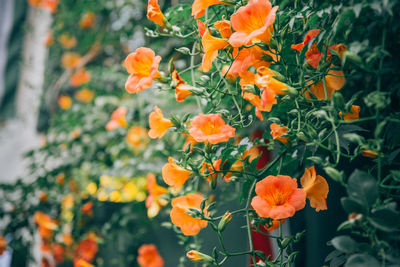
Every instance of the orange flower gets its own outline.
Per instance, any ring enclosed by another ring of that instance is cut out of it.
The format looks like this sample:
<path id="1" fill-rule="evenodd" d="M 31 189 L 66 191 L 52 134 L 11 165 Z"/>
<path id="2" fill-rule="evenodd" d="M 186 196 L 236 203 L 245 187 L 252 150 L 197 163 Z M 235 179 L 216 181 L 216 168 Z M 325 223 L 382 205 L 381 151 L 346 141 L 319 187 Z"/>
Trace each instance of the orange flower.
<path id="1" fill-rule="evenodd" d="M 202 167 L 200 170 L 200 172 L 206 177 L 204 177 L 207 181 L 214 180 L 215 180 L 218 174 L 213 172 L 216 171 L 220 171 L 221 169 L 221 159 L 217 159 L 219 160 L 213 161 L 212 167 L 210 163 L 203 162 Z M 210 174 L 210 173 L 214 173 L 215 174 Z M 207 167 L 207 172 L 206 170 Z M 206 175 L 209 174 L 211 175 Z"/>
<path id="2" fill-rule="evenodd" d="M 290 137 L 282 137 L 282 135 L 286 134 L 288 130 L 287 128 L 283 127 L 278 124 L 274 123 L 273 122 L 270 126 L 271 131 L 270 133 L 273 139 L 276 139 L 280 141 L 286 145 L 289 138 Z"/>
<path id="3" fill-rule="evenodd" d="M 2 236 L 0 236 L 0 255 L 2 255 L 6 249 L 7 247 L 7 240 Z"/>
<path id="4" fill-rule="evenodd" d="M 127 122 L 125 117 L 127 112 L 127 109 L 124 107 L 119 107 L 112 113 L 110 121 L 106 124 L 106 128 L 108 131 L 113 130 L 117 128 L 121 127 L 125 128 L 127 126 Z"/>
<path id="5" fill-rule="evenodd" d="M 40 202 L 44 203 L 47 202 L 47 197 L 46 193 L 42 192 L 40 192 L 39 197 Z"/>
<path id="6" fill-rule="evenodd" d="M 28 0 L 28 2 L 31 6 L 44 9 L 50 11 L 51 13 L 55 13 L 57 9 L 57 7 L 59 0 Z"/>
<path id="7" fill-rule="evenodd" d="M 351 111 L 345 114 L 343 118 L 343 120 L 355 120 L 359 119 L 360 106 L 354 105 L 351 106 Z M 339 115 L 342 116 L 342 112 L 340 112 Z"/>
<path id="8" fill-rule="evenodd" d="M 173 158 L 169 157 L 168 159 L 169 163 L 165 164 L 162 169 L 162 175 L 164 182 L 170 186 L 174 186 L 174 189 L 179 189 L 187 180 L 191 174 L 191 172 L 181 167 L 175 163 Z"/>
<path id="9" fill-rule="evenodd" d="M 213 37 L 210 33 L 208 29 L 206 29 L 206 31 L 202 37 L 202 42 L 204 53 L 205 53 L 202 60 L 202 65 L 201 67 L 203 72 L 207 72 L 211 69 L 213 60 L 218 56 L 218 51 L 221 49 L 225 48 L 228 44 L 228 42 L 220 38 Z"/>
<path id="10" fill-rule="evenodd" d="M 315 37 L 320 33 L 320 30 L 318 29 L 314 29 L 312 30 L 311 30 L 306 34 L 302 43 L 291 45 L 291 48 L 296 50 L 300 52 L 302 51 L 303 47 L 307 44 Z"/>
<path id="11" fill-rule="evenodd" d="M 319 64 L 319 62 L 323 55 L 317 47 L 315 42 L 313 44 L 310 48 L 305 54 L 307 63 L 309 63 L 313 68 L 317 68 Z"/>
<path id="12" fill-rule="evenodd" d="M 72 75 L 69 81 L 70 85 L 76 87 L 77 87 L 83 84 L 88 83 L 91 79 L 91 75 L 85 68 L 81 68 Z"/>
<path id="13" fill-rule="evenodd" d="M 60 173 L 56 175 L 57 183 L 60 185 L 64 185 L 65 181 L 65 175 L 62 173 Z"/>
<path id="14" fill-rule="evenodd" d="M 80 23 L 80 27 L 85 29 L 92 28 L 94 25 L 96 21 L 96 15 L 92 12 L 88 12 L 84 13 L 80 20 L 79 25 Z"/>
<path id="15" fill-rule="evenodd" d="M 330 50 L 332 49 L 336 51 L 340 59 L 342 59 L 344 53 L 347 49 L 347 46 L 343 44 L 337 44 L 330 46 L 328 50 L 327 57 L 327 61 L 331 61 L 332 54 Z"/>
<path id="16" fill-rule="evenodd" d="M 57 227 L 57 225 L 55 221 L 48 215 L 40 211 L 36 211 L 34 215 L 34 222 L 38 225 L 39 231 L 40 236 L 44 239 L 48 239 L 52 236 L 53 232 Z"/>
<path id="17" fill-rule="evenodd" d="M 48 12 L 55 13 L 57 11 L 57 7 L 59 0 L 41 0 L 40 7 L 44 9 L 50 11 Z"/>
<path id="18" fill-rule="evenodd" d="M 94 96 L 94 92 L 86 88 L 76 91 L 74 95 L 77 100 L 84 103 L 88 103 L 92 100 Z"/>
<path id="19" fill-rule="evenodd" d="M 192 91 L 193 87 L 187 84 L 180 76 L 175 68 L 175 66 L 171 74 L 172 78 L 172 82 L 171 86 L 174 87 L 175 87 L 175 95 L 176 99 L 178 102 L 182 102 L 184 100 L 189 96 L 193 95 Z"/>
<path id="20" fill-rule="evenodd" d="M 221 142 L 225 142 L 235 135 L 235 129 L 229 125 L 225 124 L 225 122 L 219 114 L 200 114 L 191 120 L 189 128 L 190 128 L 189 133 L 197 142 L 204 142 L 212 144 L 216 144 Z"/>
<path id="21" fill-rule="evenodd" d="M 63 234 L 62 239 L 62 241 L 65 245 L 70 246 L 72 245 L 74 241 L 72 236 L 69 234 Z"/>
<path id="22" fill-rule="evenodd" d="M 58 99 L 58 103 L 60 107 L 61 108 L 65 110 L 69 109 L 71 107 L 72 103 L 72 101 L 70 97 L 66 95 L 61 95 Z"/>
<path id="23" fill-rule="evenodd" d="M 261 181 L 257 182 L 255 190 L 257 196 L 253 197 L 251 204 L 260 217 L 271 218 L 276 220 L 288 218 L 293 216 L 295 212 L 305 207 L 306 192 L 303 189 L 297 188 L 297 180 L 288 176 L 282 175 L 278 175 L 276 176 L 268 176 Z"/>
<path id="24" fill-rule="evenodd" d="M 147 176 L 147 184 L 148 196 L 145 203 L 147 210 L 147 214 L 149 218 L 152 218 L 156 216 L 159 212 L 161 208 L 167 204 L 167 201 L 161 197 L 167 193 L 167 189 L 157 184 L 156 178 L 153 174 L 149 173 Z"/>
<path id="25" fill-rule="evenodd" d="M 267 88 L 271 90 L 276 94 L 285 94 L 285 90 L 287 90 L 288 86 L 275 78 L 273 77 L 277 75 L 277 74 L 270 69 L 266 67 L 262 66 L 257 69 L 257 73 L 255 77 L 255 84 L 260 88 Z"/>
<path id="26" fill-rule="evenodd" d="M 256 116 L 263 120 L 261 112 L 264 111 L 270 112 L 273 105 L 277 104 L 276 94 L 284 94 L 288 87 L 287 85 L 272 77 L 276 75 L 273 71 L 266 67 L 262 66 L 257 69 L 257 74 L 253 74 L 252 72 L 248 71 L 244 72 L 241 76 L 240 84 L 245 90 L 247 85 L 251 85 L 255 84 L 262 89 L 261 98 L 254 94 L 248 92 L 244 92 L 243 98 L 251 102 L 256 108 Z"/>
<path id="27" fill-rule="evenodd" d="M 80 63 L 81 61 L 81 57 L 79 54 L 72 52 L 67 52 L 62 55 L 61 60 L 62 67 L 66 69 L 73 69 L 77 67 Z"/>
<path id="28" fill-rule="evenodd" d="M 316 174 L 315 166 L 308 168 L 306 168 L 304 173 L 300 180 L 303 188 L 307 195 L 307 197 L 310 201 L 310 206 L 316 209 L 317 212 L 321 210 L 326 210 L 327 208 L 326 199 L 329 191 L 329 187 L 327 181 L 321 176 Z"/>
<path id="29" fill-rule="evenodd" d="M 139 265 L 142 267 L 163 267 L 164 265 L 164 261 L 162 257 L 160 255 L 155 245 L 153 244 L 143 244 L 138 250 L 138 256 L 137 260 Z"/>
<path id="30" fill-rule="evenodd" d="M 207 221 L 198 219 L 193 217 L 186 213 L 190 211 L 190 208 L 200 209 L 200 205 L 204 198 L 201 194 L 191 193 L 187 195 L 174 198 L 171 203 L 172 209 L 170 215 L 172 223 L 178 226 L 181 230 L 183 234 L 189 236 L 196 235 L 200 232 L 201 228 L 207 227 Z"/>
<path id="31" fill-rule="evenodd" d="M 63 262 L 64 260 L 64 247 L 60 244 L 54 244 L 51 249 L 51 252 L 53 256 L 56 263 L 59 264 Z"/>
<path id="32" fill-rule="evenodd" d="M 229 38 L 232 34 L 231 25 L 230 21 L 223 19 L 223 20 L 215 22 L 214 25 L 214 26 L 220 33 L 223 39 L 224 38 Z"/>
<path id="33" fill-rule="evenodd" d="M 267 225 L 263 227 L 268 231 L 272 231 L 278 229 L 285 221 L 285 219 L 282 219 L 281 222 L 278 220 L 272 220 L 272 226 L 270 226 L 268 227 Z"/>
<path id="34" fill-rule="evenodd" d="M 215 263 L 214 259 L 208 255 L 205 254 L 195 250 L 191 250 L 185 255 L 187 256 L 189 260 L 202 263 L 211 264 Z"/>
<path id="35" fill-rule="evenodd" d="M 187 147 L 188 146 L 190 147 L 190 151 L 192 151 L 194 145 L 198 143 L 192 136 L 185 133 L 181 134 L 183 135 L 187 135 L 187 137 L 184 144 L 182 149 L 185 150 Z"/>
<path id="36" fill-rule="evenodd" d="M 132 147 L 135 153 L 142 151 L 146 148 L 149 141 L 148 136 L 148 130 L 140 126 L 133 126 L 131 127 L 130 127 L 126 135 L 126 140 L 128 144 Z"/>
<path id="37" fill-rule="evenodd" d="M 224 180 L 227 182 L 230 182 L 232 177 L 236 175 L 237 174 L 233 171 L 239 171 L 243 170 L 244 163 L 243 162 L 240 158 L 239 160 L 235 161 L 231 166 L 229 170 L 234 172 L 229 172 L 228 170 L 227 174 L 224 176 Z"/>
<path id="38" fill-rule="evenodd" d="M 328 95 L 326 99 L 325 92 L 323 82 L 321 81 L 317 83 L 310 86 L 309 91 L 319 100 L 331 99 L 332 96 L 334 92 L 341 89 L 344 85 L 346 81 L 343 72 L 338 70 L 330 70 L 324 79 L 325 79 L 326 87 Z M 307 89 L 304 94 L 305 98 L 309 99 L 311 98 L 309 93 Z"/>
<path id="39" fill-rule="evenodd" d="M 131 74 L 125 84 L 126 90 L 130 93 L 138 93 L 146 89 L 150 88 L 154 79 L 160 77 L 160 72 L 159 74 L 158 67 L 162 57 L 155 55 L 154 51 L 149 48 L 141 47 L 134 52 L 129 54 L 126 58 L 124 62 L 127 72 Z"/>
<path id="40" fill-rule="evenodd" d="M 229 82 L 234 83 L 235 81 L 235 76 L 234 78 L 230 72 L 229 74 L 230 66 L 226 65 L 224 65 L 221 71 L 221 74 L 227 79 L 228 79 Z"/>
<path id="41" fill-rule="evenodd" d="M 198 29 L 198 30 L 200 37 L 204 37 L 203 36 L 206 31 L 206 27 L 204 23 L 202 21 L 198 20 L 196 21 Z"/>
<path id="42" fill-rule="evenodd" d="M 234 55 L 235 58 L 229 71 L 229 74 L 234 77 L 240 76 L 244 73 L 251 67 L 258 68 L 262 66 L 268 67 L 271 63 L 264 60 L 263 58 L 265 55 L 269 55 L 275 60 L 277 59 L 275 55 L 269 53 L 263 50 L 257 46 L 253 46 L 249 48 L 244 48 L 240 50 L 238 55 Z"/>
<path id="43" fill-rule="evenodd" d="M 28 0 L 28 2 L 31 6 L 36 7 L 38 7 L 41 1 L 42 0 Z"/>
<path id="44" fill-rule="evenodd" d="M 77 39 L 74 37 L 67 34 L 62 34 L 58 39 L 58 40 L 64 49 L 70 49 L 76 46 L 77 42 Z"/>
<path id="45" fill-rule="evenodd" d="M 86 261 L 91 262 L 94 258 L 97 253 L 98 249 L 98 246 L 96 241 L 91 238 L 87 238 L 81 241 L 80 241 L 75 251 L 74 252 L 74 258 L 78 259 L 82 259 Z"/>
<path id="46" fill-rule="evenodd" d="M 275 20 L 276 12 L 279 6 L 272 7 L 271 3 L 267 0 L 250 0 L 247 5 L 239 8 L 231 17 L 232 28 L 236 31 L 229 39 L 229 43 L 234 47 L 239 47 L 245 45 L 250 45 L 253 43 L 260 42 L 269 43 L 272 36 L 273 27 L 272 26 Z"/>
<path id="47" fill-rule="evenodd" d="M 74 205 L 74 196 L 70 193 L 71 194 L 67 194 L 63 199 L 61 203 L 63 209 L 72 209 Z"/>
<path id="48" fill-rule="evenodd" d="M 94 267 L 94 265 L 90 264 L 90 263 L 83 259 L 79 258 L 80 259 L 75 259 L 74 262 L 74 267 Z"/>
<path id="49" fill-rule="evenodd" d="M 172 127 L 173 123 L 168 119 L 164 118 L 163 114 L 161 110 L 161 109 L 156 106 L 155 105 L 154 110 L 154 111 L 150 113 L 149 118 L 149 122 L 150 130 L 147 134 L 153 139 L 158 138 L 162 138 L 168 129 Z"/>
<path id="50" fill-rule="evenodd" d="M 81 207 L 81 212 L 88 215 L 93 215 L 92 209 L 93 207 L 93 202 L 90 201 L 86 203 Z"/>
<path id="51" fill-rule="evenodd" d="M 267 88 L 264 88 L 261 95 L 261 98 L 258 96 L 254 94 L 248 92 L 244 92 L 243 97 L 243 98 L 247 100 L 253 105 L 256 107 L 256 116 L 261 120 L 263 120 L 263 115 L 262 117 L 261 111 L 263 111 L 270 112 L 272 108 L 273 105 L 277 104 L 276 95 L 274 91 Z"/>
<path id="52" fill-rule="evenodd" d="M 365 148 L 362 152 L 362 156 L 365 157 L 371 158 L 373 159 L 377 158 L 378 154 L 377 152 L 372 150 L 366 149 Z"/>
<path id="53" fill-rule="evenodd" d="M 54 38 L 52 33 L 50 32 L 48 32 L 46 37 L 45 44 L 46 46 L 50 46 L 53 45 L 54 41 Z"/>
<path id="54" fill-rule="evenodd" d="M 207 8 L 214 5 L 220 5 L 224 3 L 218 0 L 195 0 L 192 5 L 192 17 L 193 15 L 195 19 L 202 17 L 204 15 Z"/>
<path id="55" fill-rule="evenodd" d="M 162 12 L 158 3 L 158 0 L 150 0 L 148 1 L 147 12 L 147 18 L 152 21 L 163 27 L 165 25 L 164 22 L 165 18 Z"/>

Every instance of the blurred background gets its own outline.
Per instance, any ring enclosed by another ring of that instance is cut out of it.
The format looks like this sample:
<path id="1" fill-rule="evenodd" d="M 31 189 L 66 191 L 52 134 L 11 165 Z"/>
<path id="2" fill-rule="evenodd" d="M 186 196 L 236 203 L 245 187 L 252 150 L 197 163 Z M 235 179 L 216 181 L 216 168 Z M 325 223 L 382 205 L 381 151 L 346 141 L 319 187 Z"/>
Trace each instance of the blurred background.
<path id="1" fill-rule="evenodd" d="M 176 39 L 147 38 L 144 28 L 154 26 L 146 17 L 147 0 L 61 0 L 0 0 L 0 230 L 8 244 L 7 249 L 0 257 L 0 266 L 73 266 L 76 256 L 83 251 L 94 255 L 93 265 L 98 266 L 137 266 L 136 257 L 138 247 L 144 243 L 155 243 L 166 262 L 165 266 L 189 266 L 182 246 L 188 240 L 178 240 L 169 222 L 160 226 L 162 221 L 170 221 L 164 214 L 149 220 L 145 203 L 147 195 L 146 178 L 149 173 L 155 173 L 159 182 L 161 168 L 172 151 L 183 145 L 175 140 L 150 141 L 147 134 L 148 116 L 155 104 L 167 111 L 173 97 L 161 91 L 145 92 L 139 95 L 129 95 L 123 88 L 128 75 L 122 63 L 127 54 L 142 46 L 149 46 L 164 58 L 175 57 L 175 64 L 181 69 L 188 67 L 174 48 L 184 45 L 184 41 Z M 128 107 L 128 127 L 110 131 L 105 128 L 112 112 L 120 106 Z M 246 250 L 245 233 L 227 234 L 228 242 L 234 249 Z M 171 12 L 176 12 L 183 18 L 191 16 L 189 6 L 182 7 L 173 0 Z M 209 244 L 217 244 L 214 235 L 205 230 L 201 234 Z M 232 266 L 246 266 L 248 259 L 243 257 L 232 262 Z M 183 107 L 188 110 L 198 109 L 189 99 Z M 226 230 L 239 228 L 244 222 L 234 221 Z M 166 66 L 161 66 L 161 70 L 168 71 Z"/>

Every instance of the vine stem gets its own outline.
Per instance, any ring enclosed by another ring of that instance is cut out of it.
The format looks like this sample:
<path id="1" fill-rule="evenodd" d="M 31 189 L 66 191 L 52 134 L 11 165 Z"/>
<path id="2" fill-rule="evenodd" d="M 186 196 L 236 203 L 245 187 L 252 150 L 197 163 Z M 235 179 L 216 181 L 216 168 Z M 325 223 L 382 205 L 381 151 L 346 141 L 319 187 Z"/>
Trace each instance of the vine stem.
<path id="1" fill-rule="evenodd" d="M 282 223 L 280 219 L 279 222 L 279 238 L 281 241 L 283 237 L 282 228 Z M 280 250 L 281 250 L 279 254 L 280 254 L 280 266 L 282 267 L 283 265 L 283 248 L 280 248 Z M 279 242 L 281 242 L 280 240 Z"/>
<path id="2" fill-rule="evenodd" d="M 196 87 L 195 79 L 194 68 L 194 56 L 192 55 L 190 59 L 190 68 L 191 74 L 192 86 L 195 87 Z M 199 96 L 195 96 L 196 101 L 199 109 L 202 113 L 203 111 L 203 110 Z M 194 54 L 196 49 L 197 42 L 196 40 L 193 44 L 192 48 L 191 53 Z"/>
<path id="3" fill-rule="evenodd" d="M 253 191 L 257 181 L 255 178 L 250 188 L 249 193 L 247 198 L 246 207 L 246 216 L 247 232 L 249 244 L 249 248 L 251 252 L 253 263 L 254 264 L 256 264 L 256 260 L 254 251 L 253 242 L 251 231 L 250 216 L 249 208 L 250 206 L 250 202 L 252 194 L 251 194 Z"/>

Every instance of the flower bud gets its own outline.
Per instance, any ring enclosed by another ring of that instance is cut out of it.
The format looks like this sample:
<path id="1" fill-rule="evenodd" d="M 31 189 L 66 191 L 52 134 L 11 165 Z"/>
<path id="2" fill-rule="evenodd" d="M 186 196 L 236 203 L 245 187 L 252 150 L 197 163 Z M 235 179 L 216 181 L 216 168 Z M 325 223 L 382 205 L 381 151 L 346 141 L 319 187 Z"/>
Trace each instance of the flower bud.
<path id="1" fill-rule="evenodd" d="M 372 150 L 364 149 L 362 152 L 362 156 L 365 157 L 367 157 L 373 159 L 377 158 L 378 154 L 377 152 Z"/>
<path id="2" fill-rule="evenodd" d="M 218 229 L 221 233 L 225 228 L 227 224 L 228 224 L 232 217 L 232 214 L 230 212 L 226 212 L 220 221 L 218 225 Z"/>
<path id="3" fill-rule="evenodd" d="M 334 106 L 336 109 L 341 111 L 345 109 L 344 99 L 342 94 L 338 92 L 334 92 L 332 99 L 333 101 Z"/>
<path id="4" fill-rule="evenodd" d="M 303 132 L 299 132 L 296 134 L 297 138 L 298 138 L 303 141 L 305 142 L 309 142 L 309 140 Z"/>
<path id="5" fill-rule="evenodd" d="M 288 86 L 288 88 L 284 90 L 285 92 L 286 90 L 287 94 L 293 97 L 297 95 L 298 95 L 298 91 L 294 88 L 290 86 Z"/>
<path id="6" fill-rule="evenodd" d="M 328 167 L 330 166 L 326 167 L 325 166 L 324 170 L 328 175 L 329 176 L 335 181 L 339 182 L 343 180 L 343 173 L 338 171 L 338 170 L 332 167 Z"/>
<path id="7" fill-rule="evenodd" d="M 195 250 L 190 250 L 192 251 L 187 252 L 186 256 L 192 261 L 209 264 L 213 264 L 214 263 L 214 259 L 210 256 Z"/>

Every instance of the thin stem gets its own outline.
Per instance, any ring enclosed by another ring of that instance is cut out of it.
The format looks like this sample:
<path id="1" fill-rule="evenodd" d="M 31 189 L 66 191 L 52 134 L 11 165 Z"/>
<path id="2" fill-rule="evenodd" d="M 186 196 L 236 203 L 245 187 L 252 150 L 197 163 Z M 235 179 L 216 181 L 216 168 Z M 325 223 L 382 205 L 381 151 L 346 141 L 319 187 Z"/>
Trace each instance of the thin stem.
<path id="1" fill-rule="evenodd" d="M 190 68 L 191 74 L 192 86 L 195 87 L 196 87 L 195 77 L 194 70 L 193 65 L 194 67 L 194 56 L 191 56 L 190 61 Z M 203 111 L 203 110 L 200 99 L 198 96 L 195 96 L 196 101 L 199 109 L 202 113 Z M 196 40 L 193 44 L 191 53 L 194 54 L 196 50 L 197 41 Z"/>
<path id="2" fill-rule="evenodd" d="M 251 196 L 257 181 L 255 178 L 249 190 L 249 193 L 247 198 L 246 207 L 246 216 L 247 232 L 249 244 L 249 247 L 250 251 L 251 251 L 253 264 L 256 264 L 256 260 L 254 251 L 253 242 L 251 231 L 252 227 L 251 228 L 250 217 L 250 213 L 249 211 Z"/>
<path id="3" fill-rule="evenodd" d="M 282 223 L 280 219 L 279 222 L 279 240 L 281 241 L 283 238 L 282 227 Z M 283 250 L 285 249 L 281 248 L 280 249 L 280 266 L 282 267 L 283 265 L 283 256 L 284 252 L 283 254 L 284 251 Z"/>

